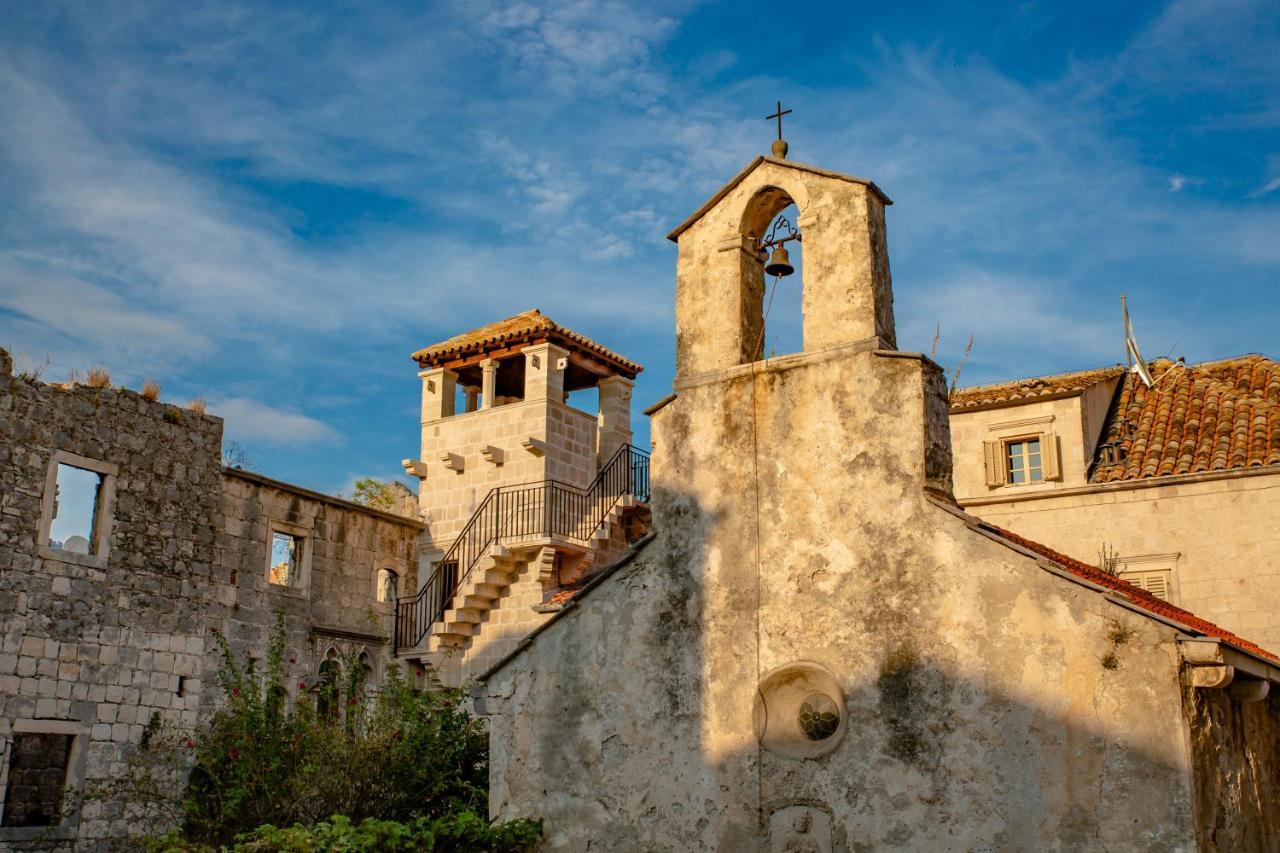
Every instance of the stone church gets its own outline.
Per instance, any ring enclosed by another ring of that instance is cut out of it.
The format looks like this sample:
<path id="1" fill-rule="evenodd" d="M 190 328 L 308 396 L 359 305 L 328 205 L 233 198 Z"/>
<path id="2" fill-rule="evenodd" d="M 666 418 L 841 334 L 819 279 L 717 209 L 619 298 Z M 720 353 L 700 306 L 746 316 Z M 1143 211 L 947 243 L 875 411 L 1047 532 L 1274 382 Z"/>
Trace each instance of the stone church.
<path id="1" fill-rule="evenodd" d="M 957 501 L 947 392 L 941 369 L 925 357 L 896 348 L 885 224 L 886 196 L 871 182 L 773 156 L 754 160 L 670 235 L 677 244 L 675 394 L 652 412 L 652 533 L 587 585 L 515 652 L 479 678 L 475 703 L 491 724 L 491 809 L 499 818 L 534 813 L 547 820 L 547 850 L 1280 850 L 1280 703 L 1269 689 L 1280 677 L 1280 658 L 1144 589 L 968 513 Z M 774 216 L 794 203 L 804 246 L 803 352 L 761 359 L 765 267 L 761 239 Z"/>
<path id="2" fill-rule="evenodd" d="M 49 383 L 17 370 L 0 350 L 0 849 L 25 850 L 36 840 L 89 849 L 136 830 L 115 803 L 68 811 L 64 794 L 115 774 L 155 716 L 192 726 L 214 701 L 212 634 L 259 658 L 278 610 L 286 613 L 292 701 L 352 664 L 372 690 L 396 667 L 423 688 L 464 686 L 491 727 L 491 806 L 495 817 L 543 817 L 546 850 L 1280 850 L 1280 703 L 1270 688 L 1280 677 L 1280 633 L 1268 478 L 1280 471 L 1280 373 L 1258 356 L 1219 365 L 1159 366 L 1163 385 L 1142 389 L 1120 368 L 948 392 L 938 365 L 896 347 L 883 192 L 869 181 L 790 161 L 783 148 L 750 164 L 677 229 L 675 393 L 650 407 L 654 455 L 632 445 L 632 387 L 642 365 L 533 309 L 413 352 L 421 385 L 420 447 L 401 464 L 420 487 L 379 510 L 223 464 L 220 419 L 98 381 Z M 803 253 L 803 287 L 803 351 L 763 358 L 769 274 L 785 270 L 787 245 Z M 777 215 L 795 205 L 794 228 L 778 228 Z"/>

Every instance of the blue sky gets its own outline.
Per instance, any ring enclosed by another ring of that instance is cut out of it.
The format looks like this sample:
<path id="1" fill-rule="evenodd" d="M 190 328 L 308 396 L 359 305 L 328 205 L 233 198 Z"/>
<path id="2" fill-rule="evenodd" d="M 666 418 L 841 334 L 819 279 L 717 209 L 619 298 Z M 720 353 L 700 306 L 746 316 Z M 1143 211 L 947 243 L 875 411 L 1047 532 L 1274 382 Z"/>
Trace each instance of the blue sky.
<path id="1" fill-rule="evenodd" d="M 1127 290 L 1145 354 L 1205 359 L 1257 350 L 1274 356 L 1280 285 L 1280 3 L 1242 0 L 1112 3 L 754 5 L 741 2 L 362 4 L 143 4 L 117 0 L 109 5 L 5 2 L 0 54 L 0 345 L 47 367 L 47 379 L 102 364 L 120 384 L 158 377 L 169 401 L 205 397 L 262 472 L 330 492 L 348 489 L 355 476 L 402 476 L 397 460 L 416 453 L 418 390 L 411 350 L 531 306 L 647 365 L 635 395 L 638 409 L 668 392 L 672 373 L 674 248 L 663 235 L 772 140 L 766 116 L 778 98 L 794 109 L 786 130 L 793 158 L 874 179 L 892 198 L 889 232 L 900 346 L 925 351 L 941 322 L 940 361 L 951 366 L 974 334 L 964 383 L 1109 364 L 1122 359 L 1117 297 Z M 792 350 L 799 304 L 785 287 L 772 316 L 770 349 Z"/>

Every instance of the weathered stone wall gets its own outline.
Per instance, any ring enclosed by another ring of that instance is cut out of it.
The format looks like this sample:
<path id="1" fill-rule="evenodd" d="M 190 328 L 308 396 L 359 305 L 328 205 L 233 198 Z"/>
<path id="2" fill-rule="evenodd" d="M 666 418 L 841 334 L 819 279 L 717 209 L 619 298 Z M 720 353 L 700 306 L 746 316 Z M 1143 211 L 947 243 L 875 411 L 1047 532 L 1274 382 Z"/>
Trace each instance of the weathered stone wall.
<path id="1" fill-rule="evenodd" d="M 1083 560 L 1093 563 L 1104 543 L 1123 559 L 1145 555 L 1167 555 L 1162 565 L 1170 565 L 1170 595 L 1172 602 L 1272 650 L 1280 647 L 1280 524 L 1280 474 L 1253 474 L 1245 471 L 1243 475 L 1164 483 L 1145 482 L 1110 484 L 1085 493 L 969 507 L 969 511 L 1005 528 Z"/>
<path id="2" fill-rule="evenodd" d="M 46 732 L 73 737 L 68 780 L 73 785 L 116 777 L 153 715 L 190 727 L 217 697 L 211 688 L 217 661 L 211 632 L 220 630 L 236 649 L 262 660 L 279 606 L 287 613 L 291 687 L 316 675 L 320 658 L 332 647 L 341 654 L 368 650 L 375 680 L 386 676 L 393 605 L 376 603 L 375 577 L 381 567 L 398 572 L 402 591 L 415 584 L 420 523 L 244 472 L 223 470 L 220 462 L 222 420 L 143 398 L 131 391 L 50 385 L 0 374 L 0 787 L 14 739 Z M 110 523 L 105 556 L 45 548 L 40 536 L 51 467 L 69 454 L 112 472 L 103 497 Z M 37 831 L 44 842 L 89 849 L 146 829 L 126 821 L 121 803 L 91 804 L 62 826 Z M 267 584 L 267 551 L 275 523 L 304 537 L 310 575 L 303 590 L 287 590 Z M 32 850 L 35 828 L 0 827 L 0 849 Z M 0 368 L 11 364 L 0 350 Z"/>
<path id="3" fill-rule="evenodd" d="M 1260 702 L 1243 702 L 1233 699 L 1229 690 L 1188 689 L 1184 689 L 1184 700 L 1191 733 L 1191 751 L 1197 835 L 1201 851 L 1208 853 L 1280 850 L 1280 748 L 1280 697 L 1272 690 L 1268 699 Z"/>
<path id="4" fill-rule="evenodd" d="M 851 348 L 742 367 L 681 385 L 678 398 L 655 417 L 656 540 L 633 563 L 608 579 L 542 632 L 525 652 L 493 676 L 485 687 L 492 728 L 492 806 L 497 816 L 536 815 L 547 819 L 549 848 L 770 850 L 770 818 L 799 803 L 831 816 L 834 849 L 1190 850 L 1195 842 L 1174 630 L 1039 566 L 1036 561 L 982 535 L 925 498 L 927 443 L 943 433 L 924 422 L 941 411 L 927 397 L 941 393 L 926 364 Z M 824 757 L 799 759 L 760 747 L 759 687 L 768 674 L 800 661 L 832 672 L 842 693 L 843 739 Z"/>
<path id="5" fill-rule="evenodd" d="M 215 567 L 214 552 L 221 488 L 221 420 L 145 399 L 131 391 L 53 386 L 0 374 L 0 741 L 9 749 L 15 725 L 31 720 L 73 722 L 84 726 L 85 778 L 102 780 L 116 774 L 153 713 L 193 724 L 205 690 L 201 675 L 206 654 L 208 629 L 221 614 L 218 592 L 223 583 Z M 102 561 L 42 548 L 39 538 L 47 474 L 58 450 L 117 466 L 108 557 Z M 118 807 L 88 807 L 71 833 L 83 843 L 128 831 Z"/>
<path id="6" fill-rule="evenodd" d="M 388 513 L 383 513 L 247 472 L 228 470 L 225 477 L 217 560 L 231 586 L 232 605 L 222 629 L 244 650 L 264 649 L 280 609 L 285 612 L 292 658 L 288 683 L 293 694 L 297 684 L 315 678 L 326 653 L 332 647 L 339 655 L 369 653 L 375 680 L 383 678 L 391 659 L 390 641 L 394 625 L 394 603 L 376 601 L 377 570 L 389 569 L 397 573 L 401 592 L 415 588 L 420 523 Z M 286 587 L 268 583 L 268 548 L 275 528 L 304 537 L 304 560 L 308 572 L 301 587 Z"/>

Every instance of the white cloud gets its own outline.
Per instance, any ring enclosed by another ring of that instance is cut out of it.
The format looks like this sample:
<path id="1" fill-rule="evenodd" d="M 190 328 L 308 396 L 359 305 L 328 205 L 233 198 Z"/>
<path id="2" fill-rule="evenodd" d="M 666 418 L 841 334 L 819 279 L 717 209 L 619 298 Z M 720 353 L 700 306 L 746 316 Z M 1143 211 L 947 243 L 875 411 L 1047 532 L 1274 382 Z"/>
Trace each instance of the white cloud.
<path id="1" fill-rule="evenodd" d="M 255 400 L 244 398 L 232 398 L 209 404 L 209 412 L 225 419 L 224 433 L 229 440 L 245 440 L 274 445 L 307 445 L 340 443 L 341 439 L 337 432 L 323 422 L 289 408 L 278 408 Z"/>
<path id="2" fill-rule="evenodd" d="M 1169 178 L 1169 191 L 1172 193 L 1180 192 L 1187 184 L 1187 178 L 1183 175 L 1179 173 L 1176 173 Z"/>

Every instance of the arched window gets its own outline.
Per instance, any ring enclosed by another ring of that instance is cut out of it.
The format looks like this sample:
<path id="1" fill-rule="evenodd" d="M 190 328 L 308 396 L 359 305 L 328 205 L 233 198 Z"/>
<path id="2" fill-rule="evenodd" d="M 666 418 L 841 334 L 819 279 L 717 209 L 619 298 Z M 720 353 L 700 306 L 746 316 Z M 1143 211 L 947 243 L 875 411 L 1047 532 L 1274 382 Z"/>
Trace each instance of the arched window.
<path id="1" fill-rule="evenodd" d="M 339 693 L 341 681 L 341 666 L 336 649 L 330 648 L 319 667 L 319 678 L 316 686 L 317 700 L 317 714 L 324 719 L 335 719 L 339 710 Z"/>
<path id="2" fill-rule="evenodd" d="M 778 187 L 766 187 L 759 192 L 745 208 L 741 232 L 756 248 L 754 256 L 745 258 L 743 272 L 744 300 L 744 356 L 747 363 L 803 351 L 804 292 L 801 248 L 802 236 L 797 223 L 800 213 L 790 196 Z"/>
<path id="3" fill-rule="evenodd" d="M 364 699 L 374 677 L 374 668 L 372 656 L 366 651 L 362 651 L 357 660 L 357 670 L 355 674 L 353 683 L 357 697 Z"/>
<path id="4" fill-rule="evenodd" d="M 376 580 L 376 601 L 380 603 L 395 603 L 398 595 L 398 588 L 399 576 L 394 570 L 387 568 L 378 569 Z"/>

